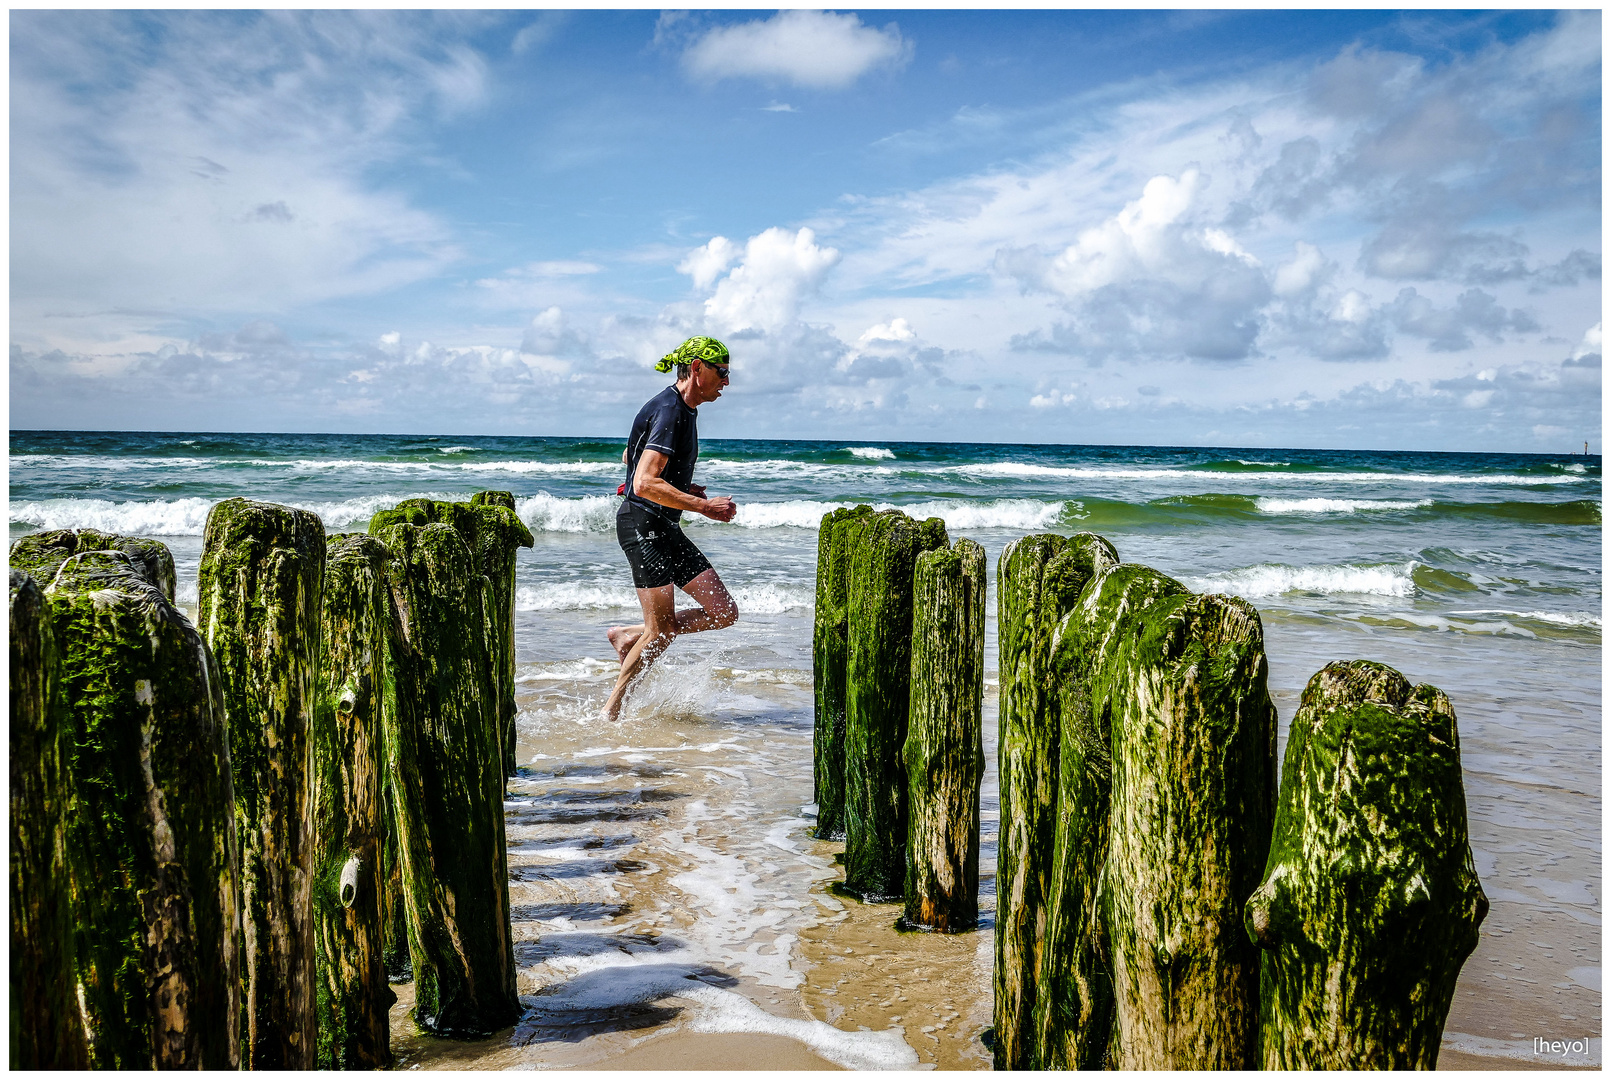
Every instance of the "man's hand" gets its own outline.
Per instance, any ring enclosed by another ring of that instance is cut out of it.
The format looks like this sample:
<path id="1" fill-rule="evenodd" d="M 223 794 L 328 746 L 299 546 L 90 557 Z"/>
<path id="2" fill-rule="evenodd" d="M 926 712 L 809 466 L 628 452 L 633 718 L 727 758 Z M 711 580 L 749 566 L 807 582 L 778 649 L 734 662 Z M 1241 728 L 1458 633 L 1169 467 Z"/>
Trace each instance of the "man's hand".
<path id="1" fill-rule="evenodd" d="M 688 489 L 689 493 L 697 497 L 704 498 L 706 495 L 706 488 L 700 485 L 690 483 Z"/>
<path id="2" fill-rule="evenodd" d="M 730 497 L 722 496 L 707 500 L 704 508 L 699 511 L 703 515 L 720 522 L 731 522 L 736 515 L 738 507 Z"/>

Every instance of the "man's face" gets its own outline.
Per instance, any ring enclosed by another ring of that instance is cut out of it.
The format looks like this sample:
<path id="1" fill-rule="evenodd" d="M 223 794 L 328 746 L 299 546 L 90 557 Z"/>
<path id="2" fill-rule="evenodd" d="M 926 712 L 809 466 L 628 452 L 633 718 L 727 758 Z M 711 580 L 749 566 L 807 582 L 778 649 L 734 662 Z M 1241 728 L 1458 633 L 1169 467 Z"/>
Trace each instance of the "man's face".
<path id="1" fill-rule="evenodd" d="M 700 360 L 693 365 L 692 374 L 700 399 L 704 402 L 713 401 L 720 397 L 729 377 L 727 364 L 718 364 Z"/>

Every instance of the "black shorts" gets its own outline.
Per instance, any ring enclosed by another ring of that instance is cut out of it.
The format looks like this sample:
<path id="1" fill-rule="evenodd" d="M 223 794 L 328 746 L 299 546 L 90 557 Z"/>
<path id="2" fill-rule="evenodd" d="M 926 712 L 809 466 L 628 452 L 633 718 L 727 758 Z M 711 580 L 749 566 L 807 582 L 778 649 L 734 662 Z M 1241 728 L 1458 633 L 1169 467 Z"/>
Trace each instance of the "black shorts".
<path id="1" fill-rule="evenodd" d="M 711 566 L 710 562 L 686 536 L 679 524 L 625 503 L 617 516 L 617 537 L 631 567 L 635 588 L 657 588 L 673 584 L 683 587 Z"/>

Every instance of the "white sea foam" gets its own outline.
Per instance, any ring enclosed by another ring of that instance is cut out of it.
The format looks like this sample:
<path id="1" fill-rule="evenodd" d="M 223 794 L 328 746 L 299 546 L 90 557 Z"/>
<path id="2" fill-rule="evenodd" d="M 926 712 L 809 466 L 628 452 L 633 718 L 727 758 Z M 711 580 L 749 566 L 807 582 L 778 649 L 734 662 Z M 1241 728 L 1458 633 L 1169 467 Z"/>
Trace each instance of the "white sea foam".
<path id="1" fill-rule="evenodd" d="M 43 530 L 91 528 L 126 535 L 164 537 L 203 535 L 207 515 L 218 500 L 193 497 L 145 502 L 116 502 L 98 499 L 63 499 L 11 502 L 10 521 L 14 524 L 34 525 Z M 329 502 L 288 502 L 284 504 L 316 513 L 328 533 L 366 527 L 374 512 L 410 498 L 453 499 L 459 496 L 439 492 L 379 495 Z"/>
<path id="2" fill-rule="evenodd" d="M 438 448 L 439 452 L 445 454 L 458 454 L 466 452 L 473 452 L 480 449 L 474 446 L 464 445 L 466 446 L 451 446 Z"/>
<path id="3" fill-rule="evenodd" d="M 850 1070 L 912 1070 L 919 1064 L 918 1055 L 907 1043 L 899 1025 L 881 1032 L 866 1031 L 846 1032 L 821 1021 L 779 1017 L 764 1011 L 742 995 L 712 987 L 701 987 L 678 995 L 696 1000 L 703 1006 L 699 1016 L 689 1025 L 691 1030 L 706 1033 L 753 1033 L 782 1035 L 804 1043 L 822 1057 Z"/>
<path id="4" fill-rule="evenodd" d="M 1223 483 L 1228 479 L 1224 472 L 1183 468 L 1140 468 L 1117 466 L 1055 466 L 1015 462 L 995 462 L 943 467 L 935 471 L 973 476 L 1036 479 L 1150 480 L 1166 479 L 1200 479 Z M 1260 475 L 1257 480 L 1296 484 L 1407 484 L 1525 486 L 1539 484 L 1568 484 L 1584 482 L 1588 478 L 1575 475 L 1550 476 L 1505 474 L 1435 474 L 1337 471 L 1331 472 L 1277 473 Z M 1256 479 L 1249 475 L 1240 479 Z"/>
<path id="5" fill-rule="evenodd" d="M 635 590 L 629 582 L 616 584 L 558 581 L 516 588 L 515 606 L 518 611 L 598 611 L 618 609 L 638 610 L 639 606 Z M 771 583 L 732 586 L 731 592 L 741 614 L 777 614 L 794 610 L 810 610 L 814 603 L 813 586 L 794 586 Z"/>
<path id="6" fill-rule="evenodd" d="M 1450 614 L 1460 616 L 1477 616 L 1484 615 L 1535 620 L 1568 627 L 1598 629 L 1602 627 L 1602 620 L 1600 616 L 1592 613 L 1577 612 L 1516 611 L 1501 609 L 1475 609 L 1449 612 Z"/>
<path id="7" fill-rule="evenodd" d="M 1345 499 L 1313 498 L 1301 499 L 1285 499 L 1264 497 L 1256 499 L 1255 508 L 1262 513 L 1277 514 L 1353 513 L 1363 511 L 1386 511 L 1409 510 L 1432 506 L 1434 501 L 1429 498 L 1416 501 L 1397 500 Z"/>
<path id="8" fill-rule="evenodd" d="M 896 456 L 892 450 L 886 448 L 876 447 L 857 446 L 857 447 L 845 447 L 854 457 L 870 460 L 885 460 L 892 459 Z"/>
<path id="9" fill-rule="evenodd" d="M 1289 593 L 1358 594 L 1398 597 L 1413 597 L 1417 592 L 1412 576 L 1416 562 L 1401 564 L 1291 566 L 1265 564 L 1188 580 L 1194 591 L 1227 593 L 1248 599 L 1267 598 Z"/>
<path id="10" fill-rule="evenodd" d="M 989 501 L 935 500 L 908 504 L 872 503 L 874 510 L 898 509 L 916 519 L 939 517 L 952 529 L 1009 528 L 1033 529 L 1046 527 L 1056 522 L 1067 505 L 1062 501 L 1049 502 L 1027 499 L 998 499 Z M 791 500 L 769 503 L 740 503 L 733 525 L 750 528 L 795 527 L 816 529 L 825 513 L 855 505 L 852 501 L 831 502 L 812 500 Z M 684 515 L 684 525 L 707 526 L 713 523 L 699 515 Z"/>
<path id="11" fill-rule="evenodd" d="M 613 531 L 615 514 L 620 500 L 614 495 L 582 496 L 564 499 L 540 491 L 536 495 L 516 498 L 516 512 L 533 531 L 575 533 Z"/>

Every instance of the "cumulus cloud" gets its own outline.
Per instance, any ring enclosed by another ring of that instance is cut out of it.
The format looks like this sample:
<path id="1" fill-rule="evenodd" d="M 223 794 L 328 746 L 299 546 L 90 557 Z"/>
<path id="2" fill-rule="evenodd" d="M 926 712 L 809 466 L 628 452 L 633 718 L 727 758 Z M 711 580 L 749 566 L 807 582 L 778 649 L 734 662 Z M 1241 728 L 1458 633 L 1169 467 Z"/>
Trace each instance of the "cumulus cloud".
<path id="1" fill-rule="evenodd" d="M 913 50 L 893 22 L 880 30 L 864 25 L 856 15 L 787 9 L 771 18 L 711 29 L 689 47 L 682 58 L 688 72 L 699 79 L 715 80 L 734 77 L 750 77 L 815 89 L 842 89 L 876 68 L 904 66 Z"/>
<path id="2" fill-rule="evenodd" d="M 715 291 L 704 303 L 705 315 L 726 332 L 776 331 L 798 319 L 801 301 L 816 290 L 826 273 L 840 260 L 839 250 L 818 245 L 810 227 L 793 232 L 774 226 L 748 239 L 739 257 L 736 246 L 718 236 L 679 264 L 679 269 L 693 277 L 696 287 L 708 288 L 715 282 Z M 716 280 L 736 258 L 737 265 L 716 284 Z"/>
<path id="3" fill-rule="evenodd" d="M 1518 309 L 1507 310 L 1492 296 L 1478 289 L 1462 292 L 1450 307 L 1441 308 L 1412 287 L 1401 290 L 1389 308 L 1388 315 L 1401 332 L 1429 339 L 1429 346 L 1434 351 L 1460 351 L 1473 347 L 1472 334 L 1478 334 L 1496 342 L 1502 340 L 1505 331 L 1527 332 L 1539 330 L 1537 322 L 1528 312 Z"/>
<path id="4" fill-rule="evenodd" d="M 702 291 L 711 287 L 719 276 L 725 272 L 742 254 L 741 248 L 723 236 L 716 236 L 706 244 L 689 253 L 677 266 L 678 271 L 691 276 L 695 289 Z"/>
<path id="5" fill-rule="evenodd" d="M 1022 338 L 1022 346 L 1083 353 L 1095 357 L 1159 353 L 1201 359 L 1240 360 L 1250 355 L 1261 324 L 1259 313 L 1270 293 L 1259 263 L 1228 232 L 1195 219 L 1191 211 L 1205 180 L 1198 168 L 1187 168 L 1178 178 L 1165 175 L 1150 178 L 1139 196 L 1109 220 L 1085 231 L 1062 252 L 1049 256 L 1037 247 L 1004 249 L 997 254 L 996 268 L 1026 286 L 1062 297 L 1074 318 L 1057 324 L 1050 337 Z"/>

